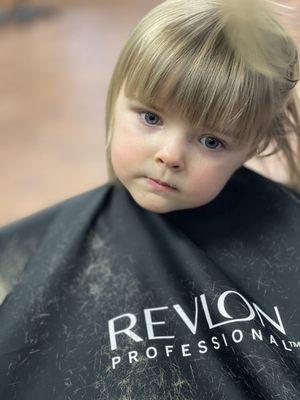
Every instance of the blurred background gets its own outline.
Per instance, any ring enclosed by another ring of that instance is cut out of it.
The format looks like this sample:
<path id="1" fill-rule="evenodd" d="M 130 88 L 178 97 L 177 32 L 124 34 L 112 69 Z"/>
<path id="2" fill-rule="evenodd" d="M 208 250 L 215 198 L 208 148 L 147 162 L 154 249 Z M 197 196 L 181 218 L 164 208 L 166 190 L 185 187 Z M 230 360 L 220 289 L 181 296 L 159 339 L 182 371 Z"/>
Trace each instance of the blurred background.
<path id="1" fill-rule="evenodd" d="M 104 121 L 105 101 L 110 78 L 118 56 L 128 36 L 141 17 L 162 1 L 148 0 L 0 0 L 0 169 L 0 226 L 28 215 L 68 198 L 101 185 L 107 181 L 105 158 L 105 125 Z M 300 0 L 286 0 L 277 3 L 282 4 L 282 21 L 300 47 Z M 276 159 L 271 157 L 264 160 L 251 160 L 245 165 L 274 180 L 285 181 L 285 172 Z"/>

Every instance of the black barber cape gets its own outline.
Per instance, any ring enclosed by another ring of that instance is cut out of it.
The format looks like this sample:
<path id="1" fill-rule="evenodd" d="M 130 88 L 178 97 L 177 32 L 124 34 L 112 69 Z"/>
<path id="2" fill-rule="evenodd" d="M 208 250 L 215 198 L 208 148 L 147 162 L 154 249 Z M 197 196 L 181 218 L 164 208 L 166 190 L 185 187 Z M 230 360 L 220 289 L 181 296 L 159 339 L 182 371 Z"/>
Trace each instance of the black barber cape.
<path id="1" fill-rule="evenodd" d="M 300 203 L 295 193 L 243 166 L 230 179 L 221 193 L 211 203 L 198 208 L 159 214 L 148 211 L 139 206 L 124 187 L 109 183 L 70 199 L 2 228 L 0 237 L 1 243 L 0 283 L 1 291 L 0 322 L 0 400 L 78 400 L 197 400 L 300 400 L 300 321 L 299 308 L 300 222 Z"/>

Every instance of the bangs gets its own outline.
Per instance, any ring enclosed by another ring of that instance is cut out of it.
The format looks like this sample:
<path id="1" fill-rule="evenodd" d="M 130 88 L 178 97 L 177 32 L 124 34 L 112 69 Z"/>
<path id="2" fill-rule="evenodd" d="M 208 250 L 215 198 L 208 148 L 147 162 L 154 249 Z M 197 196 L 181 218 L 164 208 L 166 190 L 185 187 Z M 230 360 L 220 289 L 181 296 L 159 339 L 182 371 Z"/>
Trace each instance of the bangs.
<path id="1" fill-rule="evenodd" d="M 144 48 L 132 52 L 128 66 L 124 83 L 124 92 L 127 97 L 136 99 L 146 105 L 164 110 L 172 110 L 191 126 L 196 129 L 203 128 L 228 136 L 233 139 L 237 147 L 242 147 L 250 142 L 256 145 L 266 136 L 266 126 L 270 123 L 274 114 L 274 97 L 271 81 L 257 72 L 251 71 L 233 51 L 224 38 L 224 34 L 220 31 L 213 43 L 203 33 L 192 40 L 182 40 L 182 32 L 178 31 L 173 33 L 163 31 L 160 36 L 148 43 Z"/>

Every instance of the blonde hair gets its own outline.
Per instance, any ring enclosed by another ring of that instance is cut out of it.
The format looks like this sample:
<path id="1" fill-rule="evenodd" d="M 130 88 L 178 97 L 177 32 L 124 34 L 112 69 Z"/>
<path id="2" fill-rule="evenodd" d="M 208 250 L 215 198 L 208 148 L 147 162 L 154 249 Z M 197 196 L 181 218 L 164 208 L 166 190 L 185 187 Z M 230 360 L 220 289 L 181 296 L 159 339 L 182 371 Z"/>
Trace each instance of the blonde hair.
<path id="1" fill-rule="evenodd" d="M 266 157 L 279 152 L 288 170 L 289 181 L 285 184 L 300 193 L 300 123 L 298 98 L 294 88 L 299 80 L 299 54 L 297 46 L 276 18 L 275 8 L 268 5 L 262 0 L 167 0 L 154 8 L 143 18 L 132 32 L 119 57 L 111 79 L 106 102 L 106 144 L 107 170 L 109 178 L 112 182 L 118 182 L 111 162 L 110 151 L 113 128 L 114 105 L 123 84 L 125 97 L 136 98 L 146 105 L 159 107 L 163 105 L 176 109 L 185 120 L 194 127 L 204 126 L 213 130 L 225 133 L 235 139 L 238 148 L 250 143 L 254 145 L 252 156 Z M 267 155 L 261 155 L 271 144 L 274 148 Z"/>

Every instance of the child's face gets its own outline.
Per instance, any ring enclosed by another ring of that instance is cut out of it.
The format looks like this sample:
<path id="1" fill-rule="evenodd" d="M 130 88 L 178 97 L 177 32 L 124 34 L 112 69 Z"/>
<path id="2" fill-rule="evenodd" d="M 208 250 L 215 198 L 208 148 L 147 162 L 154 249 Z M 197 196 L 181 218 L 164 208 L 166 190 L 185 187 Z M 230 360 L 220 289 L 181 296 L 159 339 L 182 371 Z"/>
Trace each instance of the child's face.
<path id="1" fill-rule="evenodd" d="M 116 175 L 129 192 L 135 201 L 142 207 L 150 211 L 158 213 L 164 213 L 182 209 L 195 208 L 206 204 L 213 200 L 221 191 L 233 173 L 243 164 L 247 161 L 250 148 L 235 149 L 229 138 L 219 136 L 207 130 L 202 129 L 197 131 L 193 130 L 182 121 L 175 112 L 158 112 L 152 109 L 126 97 L 122 88 L 115 104 L 114 123 L 111 151 L 112 164 Z M 165 181 L 177 189 L 167 189 L 160 185 L 154 183 L 151 179 Z"/>

